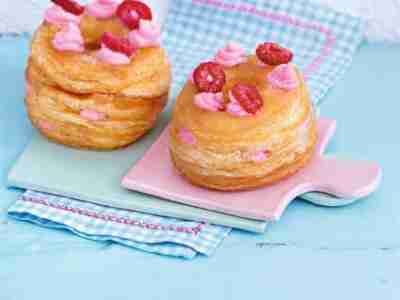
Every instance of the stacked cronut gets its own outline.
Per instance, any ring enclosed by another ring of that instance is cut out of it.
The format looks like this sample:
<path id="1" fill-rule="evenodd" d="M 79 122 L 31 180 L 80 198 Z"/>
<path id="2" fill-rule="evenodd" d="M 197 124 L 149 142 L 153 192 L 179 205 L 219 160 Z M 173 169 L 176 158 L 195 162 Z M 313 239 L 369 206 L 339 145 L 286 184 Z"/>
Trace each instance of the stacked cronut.
<path id="1" fill-rule="evenodd" d="M 170 83 L 170 66 L 165 52 L 160 46 L 160 28 L 152 19 L 152 12 L 144 3 L 137 1 L 97 0 L 84 7 L 72 0 L 54 0 L 55 5 L 46 10 L 45 19 L 34 35 L 26 73 L 27 86 L 26 103 L 29 116 L 33 124 L 40 132 L 51 140 L 73 147 L 103 150 L 109 150 L 125 146 L 135 141 L 153 127 L 158 116 L 167 102 Z"/>

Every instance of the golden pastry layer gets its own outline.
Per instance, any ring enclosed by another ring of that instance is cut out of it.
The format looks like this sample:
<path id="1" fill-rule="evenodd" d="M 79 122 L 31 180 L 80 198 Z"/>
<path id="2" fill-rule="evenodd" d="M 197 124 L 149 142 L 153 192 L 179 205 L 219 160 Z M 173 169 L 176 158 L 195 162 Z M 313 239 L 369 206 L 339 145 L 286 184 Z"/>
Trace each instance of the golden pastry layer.
<path id="1" fill-rule="evenodd" d="M 76 93 L 120 93 L 129 96 L 137 96 L 136 93 L 141 93 L 146 92 L 148 97 L 159 96 L 165 93 L 165 87 L 153 89 L 144 87 L 148 82 L 160 75 L 162 71 L 169 67 L 169 63 L 164 49 L 160 47 L 142 48 L 138 49 L 130 64 L 117 66 L 107 63 L 101 62 L 96 59 L 95 54 L 100 45 L 98 44 L 90 44 L 86 45 L 87 50 L 83 53 L 67 51 L 60 51 L 54 48 L 52 44 L 55 35 L 60 29 L 54 25 L 43 23 L 38 29 L 34 35 L 31 47 L 31 58 L 33 62 L 41 71 L 46 77 L 50 78 L 51 82 L 68 91 Z M 84 27 L 84 20 L 79 27 Z"/>
<path id="2" fill-rule="evenodd" d="M 45 22 L 36 31 L 31 44 L 31 53 L 26 70 L 27 86 L 26 104 L 28 113 L 33 125 L 50 140 L 73 147 L 100 150 L 111 150 L 131 144 L 153 127 L 159 114 L 166 105 L 171 80 L 170 65 L 165 51 L 160 47 L 139 48 L 128 65 L 114 65 L 98 60 L 95 56 L 100 47 L 100 37 L 105 32 L 110 32 L 118 36 L 126 36 L 128 30 L 117 17 L 100 20 L 83 14 L 79 27 L 85 42 L 85 49 L 83 53 L 68 51 L 60 51 L 54 48 L 52 41 L 62 27 Z"/>
<path id="3" fill-rule="evenodd" d="M 307 88 L 300 72 L 296 71 L 300 85 L 293 90 L 288 91 L 272 87 L 266 79 L 274 67 L 268 66 L 260 66 L 255 56 L 250 56 L 246 63 L 225 69 L 226 81 L 223 91 L 225 102 L 228 98 L 228 92 L 237 82 L 252 84 L 257 88 L 263 100 L 263 108 L 254 116 L 239 117 L 233 116 L 225 111 L 218 112 L 206 111 L 195 105 L 193 99 L 198 90 L 192 82 L 187 83 L 178 97 L 175 105 L 170 133 L 170 151 L 173 162 L 179 172 L 191 182 L 197 185 L 217 190 L 230 191 L 248 189 L 271 184 L 293 174 L 303 167 L 309 160 L 313 152 L 317 137 L 315 119 Z M 192 141 L 189 143 L 182 139 L 181 130 L 192 134 Z M 254 157 L 261 151 L 266 155 L 266 160 L 259 160 Z"/>
<path id="4" fill-rule="evenodd" d="M 28 68 L 26 103 L 28 114 L 34 126 L 49 139 L 62 144 L 74 147 L 99 150 L 111 150 L 128 145 L 139 138 L 154 126 L 155 121 L 167 102 L 168 94 L 152 98 L 135 98 L 122 95 L 112 94 L 76 94 L 68 92 L 56 87 L 42 84 L 40 80 L 36 80 L 33 72 L 28 71 L 32 68 Z M 88 119 L 84 112 L 95 112 L 95 116 Z"/>
<path id="5" fill-rule="evenodd" d="M 93 48 L 97 48 L 104 32 L 109 32 L 117 36 L 124 37 L 129 33 L 129 29 L 122 23 L 120 19 L 116 16 L 106 19 L 97 19 L 96 17 L 84 14 L 80 22 L 80 27 L 82 35 L 85 41 L 85 44 Z"/>

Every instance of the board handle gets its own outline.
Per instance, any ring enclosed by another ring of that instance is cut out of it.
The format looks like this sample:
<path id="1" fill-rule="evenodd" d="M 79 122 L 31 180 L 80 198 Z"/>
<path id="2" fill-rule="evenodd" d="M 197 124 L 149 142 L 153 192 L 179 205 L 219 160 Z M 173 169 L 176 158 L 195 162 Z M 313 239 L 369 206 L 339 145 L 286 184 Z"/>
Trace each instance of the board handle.
<path id="1" fill-rule="evenodd" d="M 360 198 L 365 197 L 376 190 L 380 183 L 382 176 L 382 171 L 379 165 L 373 162 L 352 160 L 345 160 L 332 157 L 321 157 L 313 162 L 311 168 L 308 169 L 308 179 L 311 184 L 313 191 L 317 191 L 330 194 L 340 198 Z"/>

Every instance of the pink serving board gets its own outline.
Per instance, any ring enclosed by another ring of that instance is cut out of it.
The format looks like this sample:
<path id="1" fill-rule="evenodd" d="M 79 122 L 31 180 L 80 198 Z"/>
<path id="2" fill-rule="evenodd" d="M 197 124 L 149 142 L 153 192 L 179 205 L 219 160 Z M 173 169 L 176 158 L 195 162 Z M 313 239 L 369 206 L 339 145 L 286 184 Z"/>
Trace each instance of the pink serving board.
<path id="1" fill-rule="evenodd" d="M 252 219 L 271 221 L 279 219 L 282 214 L 291 201 L 304 193 L 315 191 L 332 194 L 340 198 L 359 198 L 364 197 L 373 192 L 378 187 L 381 177 L 381 169 L 376 163 L 363 161 L 339 160 L 333 157 L 325 157 L 323 153 L 336 128 L 336 121 L 327 119 L 319 119 L 318 124 L 318 130 L 319 138 L 314 155 L 306 167 L 296 174 L 274 185 L 253 190 L 237 192 L 222 192 L 210 190 L 192 185 L 182 178 L 174 168 L 169 156 L 168 143 L 168 128 L 166 128 L 160 137 L 151 147 L 140 161 L 135 164 L 122 181 L 122 186 L 129 189 L 149 194 L 169 200 L 224 213 Z"/>

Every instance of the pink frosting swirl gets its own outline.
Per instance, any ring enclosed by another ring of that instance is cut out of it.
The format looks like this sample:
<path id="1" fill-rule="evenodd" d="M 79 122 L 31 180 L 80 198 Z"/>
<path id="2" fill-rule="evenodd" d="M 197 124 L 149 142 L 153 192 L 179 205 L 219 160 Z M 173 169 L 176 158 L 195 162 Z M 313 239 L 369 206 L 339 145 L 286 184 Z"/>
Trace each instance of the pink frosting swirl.
<path id="1" fill-rule="evenodd" d="M 96 0 L 86 6 L 86 10 L 87 14 L 96 18 L 100 19 L 104 19 L 111 18 L 115 13 L 117 9 L 120 2 L 121 1 L 115 0 Z"/>
<path id="2" fill-rule="evenodd" d="M 137 48 L 155 47 L 160 45 L 161 41 L 161 31 L 160 26 L 155 22 L 142 19 L 139 22 L 139 29 L 131 31 L 128 35 L 130 42 Z"/>
<path id="3" fill-rule="evenodd" d="M 230 114 L 236 117 L 241 117 L 250 116 L 251 114 L 244 110 L 237 99 L 234 96 L 230 90 L 228 94 L 230 102 L 228 104 L 226 108 L 226 111 Z"/>
<path id="4" fill-rule="evenodd" d="M 32 84 L 27 80 L 25 84 L 26 95 L 27 97 L 31 97 L 33 94 L 34 93 L 33 90 Z"/>
<path id="5" fill-rule="evenodd" d="M 65 25 L 69 23 L 72 23 L 79 24 L 81 19 L 80 16 L 77 16 L 66 11 L 64 9 L 57 5 L 53 5 L 46 10 L 44 16 L 45 21 L 51 24 L 60 26 Z"/>
<path id="6" fill-rule="evenodd" d="M 195 145 L 197 142 L 196 138 L 194 136 L 188 129 L 184 128 L 183 128 L 179 131 L 178 135 L 182 142 L 189 145 Z"/>
<path id="7" fill-rule="evenodd" d="M 46 131 L 54 131 L 55 129 L 55 127 L 50 123 L 46 121 L 42 120 L 41 119 L 38 123 L 39 128 Z"/>
<path id="8" fill-rule="evenodd" d="M 224 104 L 223 93 L 210 93 L 202 92 L 204 93 L 199 93 L 195 95 L 194 100 L 194 104 L 200 108 L 208 111 L 212 111 L 214 112 L 222 110 L 224 108 Z"/>
<path id="9" fill-rule="evenodd" d="M 229 43 L 228 43 L 226 47 L 218 51 L 218 52 L 214 60 L 218 63 L 222 65 L 227 67 L 231 67 L 245 62 L 247 59 L 245 52 L 238 44 L 231 42 Z"/>
<path id="10" fill-rule="evenodd" d="M 80 116 L 85 119 L 91 121 L 101 121 L 106 119 L 106 115 L 104 113 L 93 110 L 87 109 L 83 109 L 85 110 L 80 111 Z"/>
<path id="11" fill-rule="evenodd" d="M 256 162 L 260 162 L 265 161 L 268 157 L 268 153 L 265 151 L 258 151 L 254 153 L 250 155 L 250 157 L 252 161 Z"/>
<path id="12" fill-rule="evenodd" d="M 105 45 L 103 43 L 100 50 L 96 52 L 96 58 L 101 61 L 107 63 L 114 65 L 124 65 L 128 64 L 132 61 L 131 60 L 128 56 L 123 53 L 117 52 L 110 49 Z"/>
<path id="13" fill-rule="evenodd" d="M 75 23 L 69 23 L 61 29 L 55 36 L 53 40 L 53 44 L 54 48 L 60 51 L 65 51 L 82 52 L 85 50 L 84 45 L 84 41 L 79 28 Z"/>
<path id="14" fill-rule="evenodd" d="M 267 79 L 268 81 L 273 87 L 290 91 L 298 87 L 299 83 L 296 72 L 295 71 L 292 65 L 288 64 L 283 64 L 276 67 L 268 74 Z"/>

